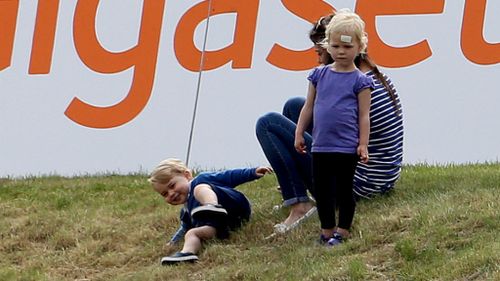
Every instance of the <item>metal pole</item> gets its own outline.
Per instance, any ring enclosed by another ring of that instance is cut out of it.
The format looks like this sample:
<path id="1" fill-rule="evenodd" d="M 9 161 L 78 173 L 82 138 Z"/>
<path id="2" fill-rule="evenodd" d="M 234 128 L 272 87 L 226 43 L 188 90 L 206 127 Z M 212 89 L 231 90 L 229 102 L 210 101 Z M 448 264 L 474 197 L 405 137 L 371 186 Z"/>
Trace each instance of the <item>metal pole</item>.
<path id="1" fill-rule="evenodd" d="M 198 73 L 197 87 L 194 106 L 191 125 L 188 143 L 187 153 L 185 162 L 188 167 L 190 158 L 192 142 L 193 138 L 194 127 L 195 123 L 198 104 L 202 74 L 204 66 L 204 59 L 209 28 L 209 24 L 211 12 L 212 0 L 208 0 L 208 5 L 207 18 L 206 22 L 205 31 L 202 50 L 200 62 L 199 75 Z"/>

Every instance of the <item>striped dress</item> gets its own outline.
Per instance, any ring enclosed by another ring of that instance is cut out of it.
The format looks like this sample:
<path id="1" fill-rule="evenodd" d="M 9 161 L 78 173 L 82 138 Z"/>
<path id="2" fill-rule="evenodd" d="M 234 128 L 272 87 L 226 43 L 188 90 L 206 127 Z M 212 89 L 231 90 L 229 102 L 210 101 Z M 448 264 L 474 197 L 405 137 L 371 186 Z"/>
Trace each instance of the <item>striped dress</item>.
<path id="1" fill-rule="evenodd" d="M 369 154 L 369 162 L 365 164 L 359 162 L 355 172 L 354 183 L 354 193 L 359 197 L 370 198 L 377 194 L 385 193 L 391 190 L 400 175 L 403 156 L 403 116 L 399 96 L 395 92 L 395 96 L 399 110 L 395 109 L 394 104 L 389 94 L 382 84 L 376 77 L 373 72 L 365 73 L 374 80 L 375 87 L 372 91 L 371 96 L 370 119 L 370 135 L 368 148 Z M 390 79 L 384 75 L 388 84 L 395 90 Z"/>

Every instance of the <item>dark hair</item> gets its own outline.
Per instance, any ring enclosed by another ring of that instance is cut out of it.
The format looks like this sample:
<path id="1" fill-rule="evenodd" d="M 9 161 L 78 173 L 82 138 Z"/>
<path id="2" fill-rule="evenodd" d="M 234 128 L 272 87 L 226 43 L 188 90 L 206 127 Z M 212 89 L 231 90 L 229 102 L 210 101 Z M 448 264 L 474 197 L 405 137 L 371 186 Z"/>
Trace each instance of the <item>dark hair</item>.
<path id="1" fill-rule="evenodd" d="M 326 16 L 321 17 L 311 30 L 310 29 L 309 36 L 310 40 L 314 43 L 317 44 L 324 40 L 326 36 L 325 31 L 326 33 L 326 28 L 329 23 L 333 17 L 335 15 L 331 14 Z"/>
<path id="2" fill-rule="evenodd" d="M 395 91 L 393 87 L 389 84 L 386 78 L 379 70 L 377 66 L 369 56 L 367 53 L 361 53 L 355 60 L 355 65 L 359 68 L 362 62 L 368 65 L 372 70 L 375 76 L 383 85 L 385 89 L 386 89 L 390 96 L 397 114 L 399 114 L 401 111 L 400 105 L 397 103 Z M 309 38 L 314 44 L 318 44 L 326 38 L 326 28 L 329 23 L 335 14 L 333 13 L 326 16 L 321 17 L 318 21 L 309 32 Z M 331 61 L 329 63 L 333 63 L 333 59 L 330 57 Z"/>

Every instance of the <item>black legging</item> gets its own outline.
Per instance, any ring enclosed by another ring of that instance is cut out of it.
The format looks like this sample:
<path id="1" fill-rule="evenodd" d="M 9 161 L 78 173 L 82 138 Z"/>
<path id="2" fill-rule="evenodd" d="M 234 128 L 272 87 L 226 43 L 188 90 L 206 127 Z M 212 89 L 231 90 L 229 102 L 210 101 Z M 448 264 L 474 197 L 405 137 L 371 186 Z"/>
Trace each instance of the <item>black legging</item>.
<path id="1" fill-rule="evenodd" d="M 317 205 L 318 213 L 322 229 L 333 229 L 336 225 L 335 215 L 336 205 L 338 205 L 339 213 L 339 222 L 338 227 L 348 230 L 351 226 L 354 215 L 356 203 L 353 196 L 353 180 L 355 171 L 359 158 L 356 154 L 336 153 L 316 153 L 312 152 L 312 168 L 314 189 Z"/>

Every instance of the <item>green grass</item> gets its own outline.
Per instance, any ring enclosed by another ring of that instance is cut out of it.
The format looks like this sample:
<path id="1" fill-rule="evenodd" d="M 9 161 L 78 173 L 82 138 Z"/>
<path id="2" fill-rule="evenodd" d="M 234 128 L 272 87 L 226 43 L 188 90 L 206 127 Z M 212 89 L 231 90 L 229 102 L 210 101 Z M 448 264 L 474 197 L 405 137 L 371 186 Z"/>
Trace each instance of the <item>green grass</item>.
<path id="1" fill-rule="evenodd" d="M 179 208 L 167 205 L 149 186 L 144 175 L 115 176 L 109 175 L 68 178 L 53 176 L 18 179 L 0 179 L 0 280 L 302 280 L 500 280 L 500 192 L 500 164 L 475 164 L 471 165 L 430 166 L 424 165 L 406 166 L 394 192 L 386 196 L 358 203 L 352 232 L 353 236 L 348 242 L 334 249 L 325 249 L 315 244 L 318 234 L 318 221 L 315 216 L 289 234 L 269 240 L 263 239 L 273 231 L 273 225 L 286 217 L 288 209 L 272 211 L 273 206 L 280 203 L 281 197 L 275 188 L 277 184 L 274 176 L 267 176 L 260 180 L 239 187 L 252 201 L 254 214 L 251 221 L 226 241 L 212 241 L 204 246 L 198 263 L 166 267 L 159 266 L 159 258 L 180 249 L 166 246 L 166 241 L 177 228 Z"/>

